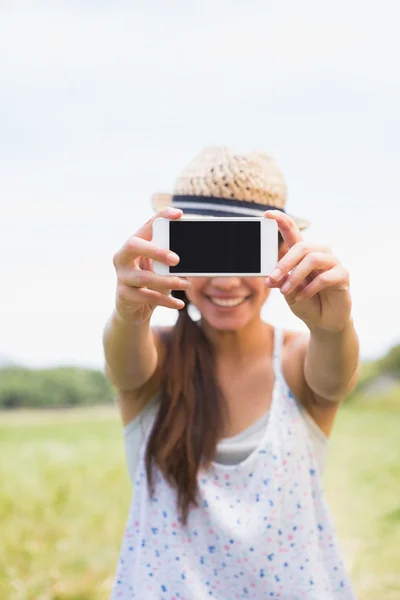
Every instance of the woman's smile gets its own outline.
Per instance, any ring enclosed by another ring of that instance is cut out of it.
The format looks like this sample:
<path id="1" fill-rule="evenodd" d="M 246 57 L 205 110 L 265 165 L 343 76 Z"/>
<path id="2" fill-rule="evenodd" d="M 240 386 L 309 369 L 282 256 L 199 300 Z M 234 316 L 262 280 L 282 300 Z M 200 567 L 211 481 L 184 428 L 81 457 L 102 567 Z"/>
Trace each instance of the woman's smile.
<path id="1" fill-rule="evenodd" d="M 212 304 L 221 309 L 233 309 L 243 304 L 250 297 L 249 295 L 233 296 L 216 296 L 205 296 Z"/>

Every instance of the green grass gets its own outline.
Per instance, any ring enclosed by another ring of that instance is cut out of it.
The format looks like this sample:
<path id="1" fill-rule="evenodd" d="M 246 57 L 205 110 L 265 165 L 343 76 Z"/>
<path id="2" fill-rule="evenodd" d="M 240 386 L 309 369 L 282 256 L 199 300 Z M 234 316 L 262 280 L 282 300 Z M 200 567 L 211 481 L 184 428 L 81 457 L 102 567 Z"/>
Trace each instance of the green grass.
<path id="1" fill-rule="evenodd" d="M 14 416 L 0 428 L 0 600 L 89 600 L 108 599 L 130 497 L 129 482 L 125 467 L 120 427 L 115 412 L 75 410 L 70 413 L 23 414 Z"/>
<path id="2" fill-rule="evenodd" d="M 325 480 L 325 486 L 344 554 L 360 600 L 400 600 L 400 411 L 378 410 L 345 407 L 340 411 L 332 438 Z"/>
<path id="3" fill-rule="evenodd" d="M 2 413 L 0 430 L 0 600 L 105 600 L 109 598 L 120 543 L 130 500 L 130 488 L 125 464 L 121 431 L 115 410 L 104 408 L 49 412 Z M 344 553 L 359 600 L 400 600 L 400 412 L 368 410 L 345 406 L 339 416 L 332 440 L 325 479 L 328 496 Z"/>

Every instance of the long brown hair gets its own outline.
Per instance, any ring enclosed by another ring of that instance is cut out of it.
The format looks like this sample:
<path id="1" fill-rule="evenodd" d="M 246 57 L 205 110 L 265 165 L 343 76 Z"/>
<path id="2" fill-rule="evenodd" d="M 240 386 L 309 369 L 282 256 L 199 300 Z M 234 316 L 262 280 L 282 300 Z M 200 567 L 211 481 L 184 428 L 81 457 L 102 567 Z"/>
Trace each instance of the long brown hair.
<path id="1" fill-rule="evenodd" d="M 187 312 L 188 301 L 185 292 L 174 292 L 174 296 L 183 300 L 185 304 L 172 331 L 164 338 L 165 358 L 160 367 L 160 405 L 148 443 L 146 451 L 146 468 L 149 487 L 153 491 L 153 465 L 157 465 L 162 474 L 177 493 L 177 505 L 183 524 L 186 525 L 190 506 L 197 506 L 197 475 L 200 467 L 208 465 L 214 458 L 218 441 L 221 434 L 225 416 L 225 405 L 223 395 L 217 380 L 214 348 L 202 330 Z"/>

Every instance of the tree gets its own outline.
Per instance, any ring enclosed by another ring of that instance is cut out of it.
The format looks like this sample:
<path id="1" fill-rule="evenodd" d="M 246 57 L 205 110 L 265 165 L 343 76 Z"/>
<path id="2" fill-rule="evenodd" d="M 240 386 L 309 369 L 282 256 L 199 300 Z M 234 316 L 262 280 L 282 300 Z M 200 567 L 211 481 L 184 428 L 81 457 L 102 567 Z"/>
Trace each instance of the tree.
<path id="1" fill-rule="evenodd" d="M 13 366 L 0 369 L 0 408 L 41 407 L 62 407 L 111 403 L 114 396 L 113 388 L 101 371 L 72 367 L 62 367 L 51 369 L 36 370 Z"/>

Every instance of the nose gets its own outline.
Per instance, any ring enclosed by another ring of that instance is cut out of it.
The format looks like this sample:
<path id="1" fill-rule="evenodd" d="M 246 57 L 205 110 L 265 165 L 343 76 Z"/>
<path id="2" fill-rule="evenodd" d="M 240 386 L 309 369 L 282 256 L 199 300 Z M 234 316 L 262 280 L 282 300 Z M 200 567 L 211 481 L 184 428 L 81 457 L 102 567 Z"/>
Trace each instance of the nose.
<path id="1" fill-rule="evenodd" d="M 241 286 L 241 279 L 238 277 L 231 276 L 233 277 L 215 277 L 211 278 L 211 285 L 216 288 L 225 291 L 230 291 Z"/>

